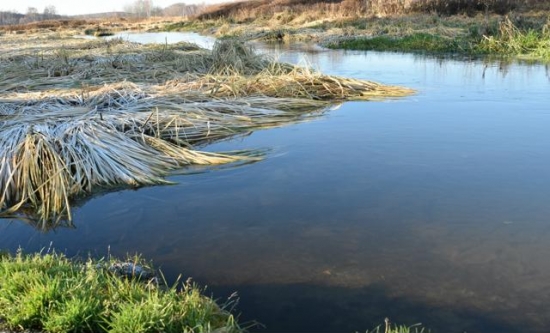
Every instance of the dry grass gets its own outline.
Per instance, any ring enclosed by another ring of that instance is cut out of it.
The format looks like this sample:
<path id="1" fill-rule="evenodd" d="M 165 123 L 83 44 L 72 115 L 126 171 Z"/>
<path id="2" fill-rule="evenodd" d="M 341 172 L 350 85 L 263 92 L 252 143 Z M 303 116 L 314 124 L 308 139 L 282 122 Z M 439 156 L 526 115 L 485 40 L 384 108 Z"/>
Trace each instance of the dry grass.
<path id="1" fill-rule="evenodd" d="M 195 150 L 197 146 L 261 128 L 279 126 L 306 119 L 317 112 L 325 110 L 331 100 L 362 99 L 403 96 L 413 92 L 409 89 L 385 86 L 371 82 L 327 76 L 310 70 L 276 63 L 258 55 L 246 45 L 235 40 L 217 43 L 212 52 L 187 44 L 141 46 L 120 40 L 96 41 L 58 39 L 42 36 L 29 37 L 28 44 L 9 36 L 0 47 L 0 175 L 0 207 L 2 216 L 13 216 L 27 211 L 35 221 L 54 221 L 71 220 L 71 204 L 74 199 L 85 197 L 100 189 L 168 183 L 163 177 L 173 171 L 189 165 L 204 165 L 253 161 L 258 159 L 256 152 L 212 153 Z"/>
<path id="2" fill-rule="evenodd" d="M 356 17 L 400 15 L 414 13 L 435 13 L 447 15 L 467 14 L 471 15 L 481 12 L 488 12 L 500 14 L 506 14 L 512 11 L 519 11 L 548 10 L 550 5 L 546 0 L 411 0 L 281 0 L 251 0 L 207 6 L 195 19 L 201 20 L 224 19 L 234 22 L 244 23 L 257 20 L 267 20 L 275 18 L 282 23 L 287 24 L 305 15 L 319 19 L 339 19 L 343 17 Z"/>
<path id="3" fill-rule="evenodd" d="M 266 71 L 250 77 L 245 77 L 238 75 L 219 76 L 213 75 L 207 75 L 192 81 L 184 82 L 171 82 L 179 89 L 204 91 L 209 94 L 221 97 L 236 97 L 252 95 L 260 95 L 279 98 L 284 97 L 317 100 L 344 100 L 348 99 L 361 100 L 371 100 L 392 97 L 399 97 L 413 94 L 412 90 L 401 87 L 385 86 L 374 82 L 324 75 L 305 68 L 296 68 L 289 72 L 279 75 Z"/>
<path id="4" fill-rule="evenodd" d="M 11 32 L 12 31 L 26 31 L 42 29 L 54 30 L 63 29 L 73 29 L 82 28 L 89 25 L 98 23 L 93 21 L 77 19 L 61 19 L 59 20 L 49 20 L 33 22 L 25 24 L 8 25 L 0 27 L 0 30 Z"/>

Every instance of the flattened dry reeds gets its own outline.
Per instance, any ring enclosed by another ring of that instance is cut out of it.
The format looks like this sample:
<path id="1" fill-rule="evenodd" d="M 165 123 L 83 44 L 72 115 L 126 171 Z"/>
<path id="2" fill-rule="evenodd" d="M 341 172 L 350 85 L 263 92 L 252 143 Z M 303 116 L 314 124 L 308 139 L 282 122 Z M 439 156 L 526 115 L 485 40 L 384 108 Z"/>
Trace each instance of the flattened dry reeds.
<path id="1" fill-rule="evenodd" d="M 166 85 L 173 85 L 179 89 L 202 91 L 210 96 L 221 97 L 235 97 L 255 95 L 259 95 L 279 98 L 283 97 L 302 98 L 316 100 L 375 100 L 406 96 L 411 94 L 415 91 L 403 87 L 382 85 L 376 82 L 325 75 L 310 70 L 306 68 L 296 68 L 289 72 L 276 74 L 267 70 L 251 76 L 243 76 L 236 73 L 224 76 L 214 75 L 204 75 L 194 80 L 178 81 L 171 81 Z"/>
<path id="2" fill-rule="evenodd" d="M 174 145 L 144 134 L 137 140 L 115 129 L 113 125 L 99 119 L 84 117 L 80 119 L 61 123 L 26 125 L 19 123 L 3 129 L 4 138 L 0 143 L 2 148 L 0 154 L 0 182 L 3 190 L 1 200 L 3 213 L 12 214 L 24 206 L 35 208 L 40 218 L 49 219 L 70 218 L 69 198 L 91 193 L 95 186 L 134 186 L 167 183 L 161 178 L 169 170 L 189 164 L 209 164 L 234 161 L 239 158 L 221 155 L 193 152 L 188 149 Z"/>
<path id="3" fill-rule="evenodd" d="M 95 108 L 86 112 L 81 108 L 72 114 L 54 112 L 22 114 L 10 114 L 2 123 L 0 141 L 0 187 L 2 191 L 0 199 L 2 214 L 11 216 L 22 208 L 32 208 L 42 220 L 70 219 L 70 199 L 92 194 L 95 189 L 105 187 L 136 186 L 168 183 L 163 178 L 170 171 L 189 165 L 206 165 L 250 161 L 257 158 L 243 154 L 223 154 L 195 151 L 194 145 L 225 138 L 260 127 L 275 126 L 297 120 L 300 114 L 273 109 L 254 107 L 250 105 L 259 102 L 243 100 L 234 104 L 213 101 L 193 104 L 188 108 L 181 104 L 163 103 L 162 110 L 157 107 L 150 111 L 149 101 L 144 105 L 137 103 L 128 110 L 112 110 L 102 114 Z M 42 102 L 41 107 L 48 109 L 47 102 Z"/>
<path id="4" fill-rule="evenodd" d="M 39 49 L 10 40 L 0 46 L 0 120 L 0 215 L 9 216 L 31 210 L 38 221 L 71 220 L 70 204 L 73 199 L 87 196 L 102 188 L 149 185 L 167 183 L 164 177 L 172 171 L 188 165 L 203 165 L 253 161 L 259 158 L 253 153 L 215 153 L 196 151 L 197 146 L 257 129 L 278 126 L 302 120 L 328 108 L 330 100 L 363 99 L 403 96 L 412 93 L 410 89 L 384 86 L 373 82 L 334 77 L 267 60 L 241 42 L 225 41 L 216 44 L 213 51 L 201 50 L 186 44 L 144 46 L 119 40 L 104 42 L 67 39 L 61 40 L 43 38 Z"/>

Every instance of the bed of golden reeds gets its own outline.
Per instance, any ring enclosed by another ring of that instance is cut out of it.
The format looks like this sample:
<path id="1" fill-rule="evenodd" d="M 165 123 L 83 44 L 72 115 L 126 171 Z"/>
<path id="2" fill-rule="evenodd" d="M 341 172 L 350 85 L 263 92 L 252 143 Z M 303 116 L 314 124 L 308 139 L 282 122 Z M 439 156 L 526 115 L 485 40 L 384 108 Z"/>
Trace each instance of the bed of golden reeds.
<path id="1" fill-rule="evenodd" d="M 329 76 L 304 68 L 278 63 L 257 54 L 246 45 L 238 41 L 220 41 L 209 51 L 187 43 L 142 45 L 118 39 L 106 40 L 90 40 L 42 35 L 13 37 L 5 35 L 0 50 L 0 215 L 12 217 L 27 211 L 37 221 L 71 220 L 71 201 L 94 193 L 98 189 L 148 185 L 166 183 L 165 175 L 189 165 L 203 165 L 252 161 L 259 158 L 254 152 L 237 152 L 215 153 L 200 151 L 196 148 L 208 143 L 261 128 L 268 128 L 303 120 L 326 109 L 334 100 L 373 99 L 404 96 L 413 93 L 410 89 L 383 85 L 373 82 Z"/>

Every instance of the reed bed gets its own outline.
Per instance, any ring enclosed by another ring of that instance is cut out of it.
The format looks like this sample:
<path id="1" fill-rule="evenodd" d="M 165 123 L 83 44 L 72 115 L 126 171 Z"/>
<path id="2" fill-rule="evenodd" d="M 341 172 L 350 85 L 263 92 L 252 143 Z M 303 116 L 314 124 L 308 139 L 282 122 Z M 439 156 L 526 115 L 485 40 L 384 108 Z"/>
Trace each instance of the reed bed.
<path id="1" fill-rule="evenodd" d="M 370 81 L 324 75 L 306 68 L 296 68 L 289 72 L 280 74 L 268 71 L 264 71 L 252 76 L 243 76 L 238 74 L 221 76 L 217 75 L 205 75 L 190 81 L 173 81 L 168 83 L 179 89 L 202 91 L 212 96 L 221 97 L 235 97 L 255 95 L 260 95 L 279 98 L 289 97 L 303 99 L 334 101 L 335 100 L 377 100 L 387 98 L 401 97 L 413 94 L 413 90 L 401 87 L 383 85 Z"/>
<path id="2" fill-rule="evenodd" d="M 164 177 L 174 170 L 191 165 L 206 165 L 254 161 L 259 159 L 257 152 L 210 153 L 197 150 L 202 145 L 258 129 L 279 126 L 307 119 L 326 110 L 336 100 L 400 97 L 412 93 L 410 89 L 382 85 L 374 82 L 323 75 L 311 70 L 278 63 L 257 54 L 248 46 L 238 41 L 225 41 L 217 43 L 211 52 L 186 43 L 145 46 L 116 39 L 106 41 L 48 38 L 42 36 L 27 44 L 9 38 L 0 47 L 0 155 L 0 215 L 11 216 L 31 211 L 31 220 L 57 222 L 71 219 L 71 203 L 76 199 L 86 197 L 101 189 L 169 183 Z"/>

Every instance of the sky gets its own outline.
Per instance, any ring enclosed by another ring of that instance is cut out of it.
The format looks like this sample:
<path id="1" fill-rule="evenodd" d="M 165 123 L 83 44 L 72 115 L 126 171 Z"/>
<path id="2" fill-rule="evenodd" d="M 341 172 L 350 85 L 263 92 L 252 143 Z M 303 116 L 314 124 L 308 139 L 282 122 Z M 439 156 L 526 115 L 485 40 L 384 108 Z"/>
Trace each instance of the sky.
<path id="1" fill-rule="evenodd" d="M 35 7 L 41 14 L 46 6 L 51 5 L 55 6 L 58 14 L 65 15 L 73 15 L 97 13 L 116 11 L 121 11 L 126 4 L 131 4 L 133 0 L 14 0 L 0 0 L 0 11 L 16 11 L 23 14 L 27 12 L 27 7 Z M 196 4 L 210 4 L 224 2 L 229 2 L 229 0 L 153 0 L 154 5 L 164 8 L 175 3 Z"/>

